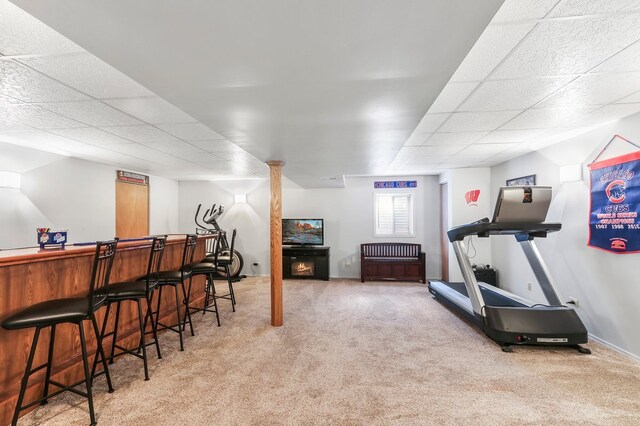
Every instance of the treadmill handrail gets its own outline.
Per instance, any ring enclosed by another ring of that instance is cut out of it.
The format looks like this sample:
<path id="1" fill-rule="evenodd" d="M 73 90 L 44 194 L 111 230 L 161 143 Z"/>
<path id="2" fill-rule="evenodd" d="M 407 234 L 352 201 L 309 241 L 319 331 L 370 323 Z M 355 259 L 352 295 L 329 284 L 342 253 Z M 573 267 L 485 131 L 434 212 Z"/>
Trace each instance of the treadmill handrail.
<path id="1" fill-rule="evenodd" d="M 491 235 L 526 235 L 530 238 L 545 238 L 549 232 L 557 232 L 562 228 L 562 223 L 507 223 L 485 222 L 466 224 L 451 228 L 447 233 L 450 242 L 459 241 L 463 240 L 467 236 L 472 235 L 476 235 L 480 237 L 487 237 Z"/>

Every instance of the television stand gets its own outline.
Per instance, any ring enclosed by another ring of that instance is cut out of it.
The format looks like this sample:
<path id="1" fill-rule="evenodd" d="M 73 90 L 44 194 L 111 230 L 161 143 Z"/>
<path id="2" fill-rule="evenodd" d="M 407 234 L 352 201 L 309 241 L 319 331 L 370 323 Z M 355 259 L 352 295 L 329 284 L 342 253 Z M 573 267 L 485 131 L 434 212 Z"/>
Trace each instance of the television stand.
<path id="1" fill-rule="evenodd" d="M 310 246 L 294 246 L 290 247 L 283 247 L 283 279 L 306 279 L 329 280 L 329 273 L 330 247 Z"/>

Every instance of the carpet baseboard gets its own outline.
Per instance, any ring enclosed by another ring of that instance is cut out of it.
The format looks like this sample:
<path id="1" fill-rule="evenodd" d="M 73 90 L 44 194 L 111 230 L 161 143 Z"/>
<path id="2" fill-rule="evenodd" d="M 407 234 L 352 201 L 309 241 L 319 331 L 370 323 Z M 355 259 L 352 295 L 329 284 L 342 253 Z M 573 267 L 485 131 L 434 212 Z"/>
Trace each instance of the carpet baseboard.
<path id="1" fill-rule="evenodd" d="M 617 346 L 590 333 L 589 334 L 589 339 L 593 340 L 619 353 L 639 363 L 640 363 L 640 356 L 639 356 Z"/>

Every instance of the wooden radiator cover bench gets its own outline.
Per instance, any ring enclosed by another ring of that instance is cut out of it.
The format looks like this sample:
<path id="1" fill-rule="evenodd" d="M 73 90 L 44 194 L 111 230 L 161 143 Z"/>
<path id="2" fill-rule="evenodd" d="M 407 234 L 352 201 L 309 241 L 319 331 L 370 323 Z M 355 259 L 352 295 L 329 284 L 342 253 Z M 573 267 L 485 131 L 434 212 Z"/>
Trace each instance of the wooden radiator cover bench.
<path id="1" fill-rule="evenodd" d="M 426 283 L 425 253 L 421 251 L 421 245 L 410 243 L 365 243 L 361 245 L 361 281 L 391 279 L 409 281 L 419 281 Z"/>

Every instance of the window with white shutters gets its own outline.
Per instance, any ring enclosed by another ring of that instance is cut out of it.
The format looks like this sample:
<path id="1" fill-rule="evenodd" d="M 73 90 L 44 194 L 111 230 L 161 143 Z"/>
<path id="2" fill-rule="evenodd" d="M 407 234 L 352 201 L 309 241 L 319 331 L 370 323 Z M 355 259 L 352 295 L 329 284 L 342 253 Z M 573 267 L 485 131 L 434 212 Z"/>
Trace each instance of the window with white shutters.
<path id="1" fill-rule="evenodd" d="M 375 194 L 375 236 L 413 236 L 413 206 L 411 194 Z"/>

